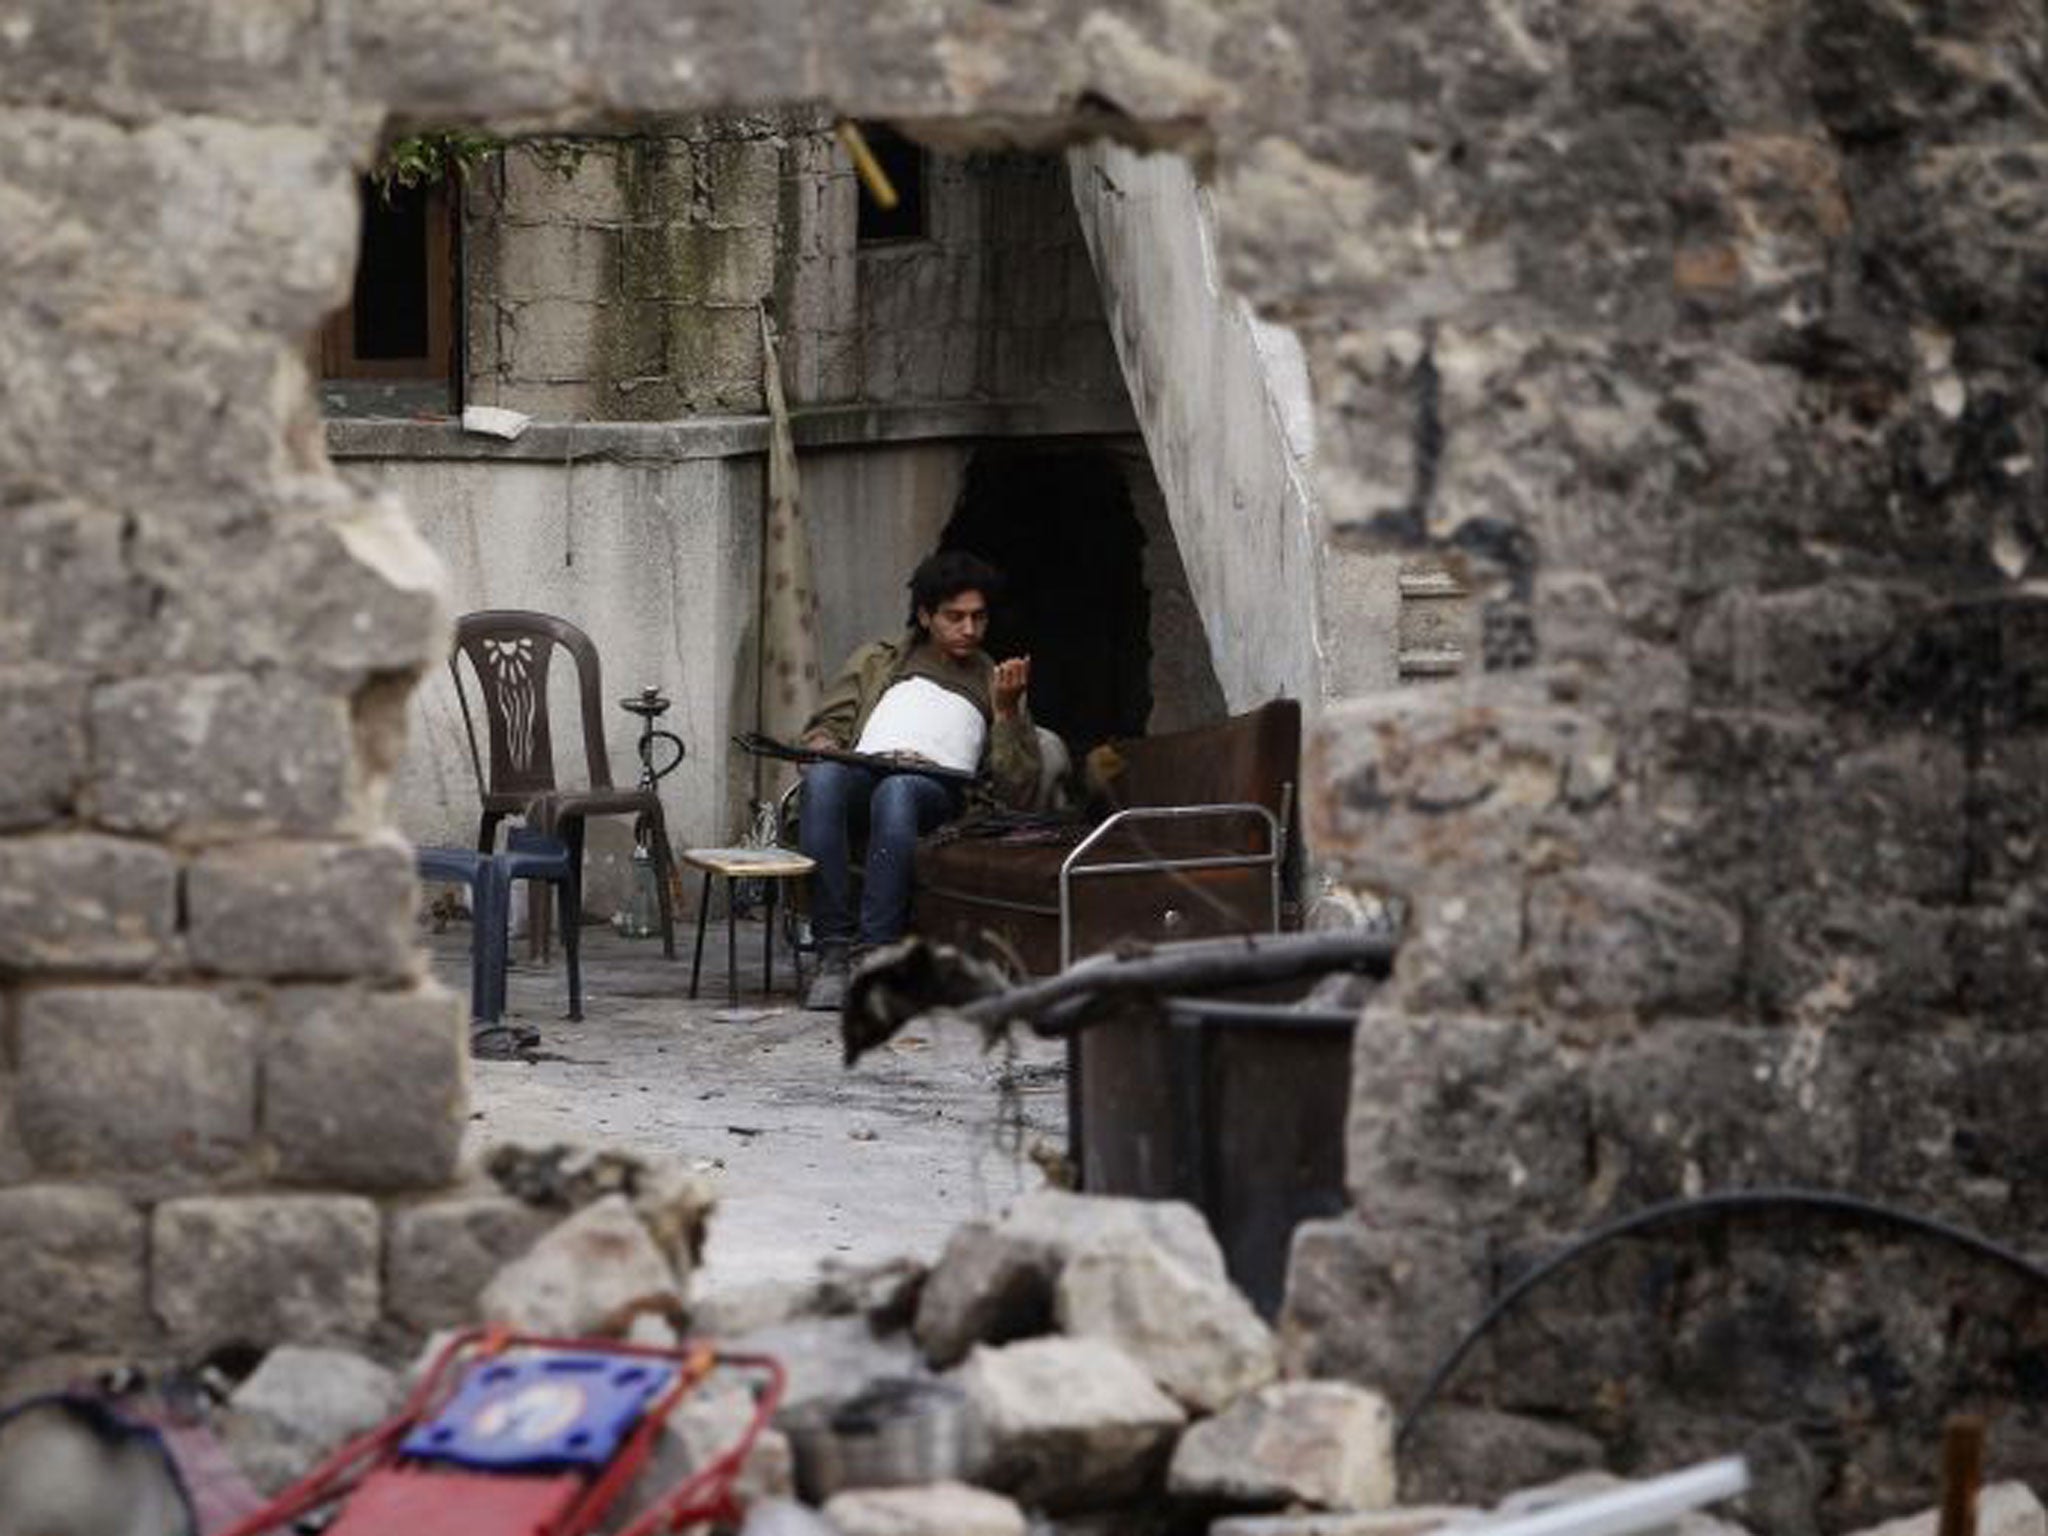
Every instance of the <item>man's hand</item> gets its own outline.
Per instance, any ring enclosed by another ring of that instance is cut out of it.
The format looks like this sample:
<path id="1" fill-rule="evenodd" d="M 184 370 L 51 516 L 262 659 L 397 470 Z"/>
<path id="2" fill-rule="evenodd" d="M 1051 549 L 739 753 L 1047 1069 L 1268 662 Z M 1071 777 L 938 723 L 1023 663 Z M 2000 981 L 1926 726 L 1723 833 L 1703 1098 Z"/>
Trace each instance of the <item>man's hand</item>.
<path id="1" fill-rule="evenodd" d="M 803 737 L 802 746 L 812 750 L 826 750 L 835 749 L 838 744 L 829 732 L 822 731 L 814 731 Z"/>
<path id="2" fill-rule="evenodd" d="M 1028 655 L 1007 660 L 996 665 L 993 671 L 991 688 L 993 713 L 1000 719 L 1013 719 L 1028 687 L 1030 670 L 1030 659 Z"/>

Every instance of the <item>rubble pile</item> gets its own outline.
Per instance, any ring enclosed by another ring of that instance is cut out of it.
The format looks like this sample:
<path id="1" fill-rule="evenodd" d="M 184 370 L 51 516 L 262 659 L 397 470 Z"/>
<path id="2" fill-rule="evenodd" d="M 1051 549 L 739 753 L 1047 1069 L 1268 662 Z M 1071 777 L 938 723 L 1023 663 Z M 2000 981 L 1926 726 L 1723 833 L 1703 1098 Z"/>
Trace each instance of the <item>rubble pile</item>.
<path id="1" fill-rule="evenodd" d="M 1618 1484 L 1607 1472 L 1585 1472 L 1513 1494 L 1497 1507 L 1399 1503 L 1393 1413 L 1384 1397 L 1353 1382 L 1289 1378 L 1272 1333 L 1228 1280 L 1219 1248 L 1199 1213 L 1183 1204 L 1036 1191 L 997 1219 L 960 1228 L 930 1271 L 907 1259 L 863 1269 L 828 1264 L 812 1279 L 689 1298 L 712 1201 L 701 1183 L 627 1160 L 520 1157 L 495 1162 L 511 1191 L 479 1192 L 469 1207 L 439 1203 L 447 1223 L 432 1263 L 422 1233 L 389 1256 L 421 1277 L 417 1316 L 565 1336 L 611 1336 L 670 1346 L 689 1338 L 783 1362 L 788 1386 L 774 1425 L 757 1439 L 738 1482 L 753 1536 L 1412 1536 L 1538 1510 Z M 341 1349 L 280 1346 L 229 1394 L 214 1428 L 253 1487 L 270 1494 L 393 1411 L 409 1382 L 384 1365 Z M 664 1423 L 652 1462 L 611 1520 L 620 1529 L 665 1489 L 734 1445 L 756 1409 L 756 1383 L 719 1370 L 685 1398 Z M 2026 1486 L 2004 1482 L 1983 1491 L 1984 1536 L 2048 1536 L 2048 1515 Z M 1684 1536 L 1743 1536 L 1729 1520 L 1696 1514 L 1675 1528 Z M 1865 1536 L 1930 1536 L 1931 1513 L 1876 1528 Z M 438 1354 L 447 1333 L 431 1337 L 413 1375 Z"/>

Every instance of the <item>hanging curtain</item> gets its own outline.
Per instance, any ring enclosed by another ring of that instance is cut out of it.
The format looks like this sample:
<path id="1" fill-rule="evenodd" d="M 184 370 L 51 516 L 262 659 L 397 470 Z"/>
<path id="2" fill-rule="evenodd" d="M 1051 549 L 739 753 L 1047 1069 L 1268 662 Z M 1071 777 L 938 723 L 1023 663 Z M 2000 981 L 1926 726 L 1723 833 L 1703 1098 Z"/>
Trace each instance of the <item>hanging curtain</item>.
<path id="1" fill-rule="evenodd" d="M 764 387 L 770 420 L 767 460 L 767 503 L 761 558 L 760 630 L 762 640 L 758 703 L 759 729 L 767 735 L 794 742 L 816 706 L 823 685 L 818 646 L 817 603 L 809 541 L 800 510 L 797 462 L 774 331 L 764 306 L 758 310 L 763 343 Z M 757 797 L 772 806 L 794 772 L 787 764 L 766 764 L 758 768 Z"/>

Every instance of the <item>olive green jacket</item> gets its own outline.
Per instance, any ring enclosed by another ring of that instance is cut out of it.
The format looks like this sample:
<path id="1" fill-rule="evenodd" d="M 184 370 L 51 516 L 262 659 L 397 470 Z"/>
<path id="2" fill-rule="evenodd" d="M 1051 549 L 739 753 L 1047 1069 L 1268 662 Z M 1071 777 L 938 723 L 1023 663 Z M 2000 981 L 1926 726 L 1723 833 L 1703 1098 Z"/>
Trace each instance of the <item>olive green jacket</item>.
<path id="1" fill-rule="evenodd" d="M 976 652 L 969 667 L 954 666 L 912 631 L 899 640 L 879 640 L 856 649 L 824 691 L 821 704 L 804 728 L 805 738 L 822 733 L 841 749 L 850 751 L 883 693 L 894 683 L 908 676 L 925 677 L 971 700 L 991 723 L 982 759 L 977 798 L 1019 809 L 1033 805 L 1040 778 L 1040 755 L 1037 731 L 1023 702 L 1008 720 L 994 717 L 991 682 L 994 663 L 984 652 Z"/>

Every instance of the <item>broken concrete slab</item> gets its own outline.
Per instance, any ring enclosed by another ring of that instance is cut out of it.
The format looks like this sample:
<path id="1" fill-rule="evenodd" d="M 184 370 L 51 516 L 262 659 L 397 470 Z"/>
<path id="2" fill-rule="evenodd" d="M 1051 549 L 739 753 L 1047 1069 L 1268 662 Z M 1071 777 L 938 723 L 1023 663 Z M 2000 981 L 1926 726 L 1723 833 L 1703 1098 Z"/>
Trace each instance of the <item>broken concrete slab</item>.
<path id="1" fill-rule="evenodd" d="M 855 1490 L 837 1494 L 824 1505 L 824 1515 L 842 1536 L 1025 1536 L 1026 1521 L 1018 1505 L 1008 1498 L 957 1481 L 915 1486 Z"/>
<path id="2" fill-rule="evenodd" d="M 1383 1396 L 1344 1382 L 1301 1382 L 1270 1384 L 1186 1431 L 1176 1449 L 1169 1470 L 1169 1491 L 1179 1498 L 1238 1506 L 1277 1507 L 1296 1503 L 1337 1510 L 1382 1510 L 1393 1504 L 1395 1493 L 1393 1414 Z"/>
<path id="3" fill-rule="evenodd" d="M 319 1459 L 390 1416 L 402 1392 L 396 1374 L 364 1357 L 345 1350 L 282 1345 L 272 1350 L 232 1395 L 218 1432 L 231 1457 L 260 1492 L 272 1495 L 309 1470 Z"/>
<path id="4" fill-rule="evenodd" d="M 1984 1486 L 1978 1497 L 1977 1536 L 2048 1536 L 2048 1511 L 2029 1487 L 2014 1480 Z M 1866 1529 L 1857 1536 L 1935 1536 L 1939 1523 L 1939 1509 L 1929 1509 Z"/>
<path id="5" fill-rule="evenodd" d="M 614 1320 L 628 1304 L 661 1295 L 681 1300 L 682 1284 L 624 1195 L 611 1194 L 582 1209 L 541 1237 L 525 1255 L 502 1268 L 486 1287 L 480 1300 L 484 1318 L 528 1332 L 572 1336 L 595 1333 Z"/>
<path id="6" fill-rule="evenodd" d="M 943 1368 L 961 1360 L 974 1343 L 1003 1343 L 1051 1328 L 1054 1315 L 1054 1290 L 1060 1271 L 1072 1255 L 1087 1249 L 1161 1248 L 1195 1275 L 1227 1283 L 1220 1249 L 1199 1211 L 1182 1202 L 1081 1195 L 1047 1189 L 1023 1196 L 997 1224 L 974 1223 L 957 1230 L 927 1280 L 914 1323 L 919 1342 L 934 1365 Z"/>
<path id="7" fill-rule="evenodd" d="M 1276 1340 L 1243 1296 L 1226 1281 L 1194 1272 L 1160 1246 L 1129 1241 L 1091 1247 L 1075 1254 L 1063 1267 L 1056 1288 L 1055 1315 L 1064 1334 L 1109 1340 L 1145 1368 L 1162 1388 L 1193 1411 L 1213 1412 L 1274 1378 L 1278 1368 Z"/>
<path id="8" fill-rule="evenodd" d="M 1114 1345 L 1095 1339 L 1042 1338 L 999 1347 L 977 1346 L 953 1377 L 968 1394 L 985 1437 L 987 1458 L 981 1481 L 1027 1502 L 1053 1509 L 1087 1508 L 1137 1494 L 1156 1484 L 1186 1413 L 1154 1384 L 1147 1372 Z"/>

